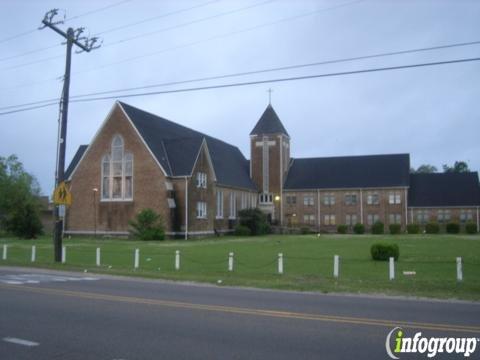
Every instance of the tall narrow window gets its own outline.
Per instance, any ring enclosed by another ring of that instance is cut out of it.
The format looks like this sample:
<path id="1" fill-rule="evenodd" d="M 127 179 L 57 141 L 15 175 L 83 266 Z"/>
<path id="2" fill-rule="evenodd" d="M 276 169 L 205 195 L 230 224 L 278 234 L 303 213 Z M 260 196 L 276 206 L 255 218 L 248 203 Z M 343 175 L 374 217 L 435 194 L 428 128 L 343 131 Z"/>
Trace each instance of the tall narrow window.
<path id="1" fill-rule="evenodd" d="M 133 197 L 133 154 L 124 152 L 124 141 L 120 135 L 115 135 L 112 141 L 111 148 L 111 153 L 104 156 L 102 160 L 102 200 L 131 200 Z"/>
<path id="2" fill-rule="evenodd" d="M 235 219 L 236 217 L 236 196 L 235 192 L 231 192 L 230 195 L 230 207 L 229 218 L 231 219 Z"/>
<path id="3" fill-rule="evenodd" d="M 216 197 L 216 218 L 220 219 L 223 218 L 223 191 L 217 190 Z"/>

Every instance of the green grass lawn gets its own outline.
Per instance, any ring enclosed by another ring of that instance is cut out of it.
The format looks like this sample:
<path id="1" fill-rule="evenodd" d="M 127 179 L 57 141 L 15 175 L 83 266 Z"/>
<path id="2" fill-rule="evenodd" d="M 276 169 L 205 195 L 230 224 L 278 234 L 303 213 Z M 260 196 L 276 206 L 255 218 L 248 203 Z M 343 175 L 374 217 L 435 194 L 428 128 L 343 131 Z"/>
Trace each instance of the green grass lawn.
<path id="1" fill-rule="evenodd" d="M 282 289 L 288 289 L 330 292 L 378 293 L 476 300 L 480 300 L 480 235 L 474 235 L 372 235 L 321 235 L 271 235 L 273 236 L 237 238 L 232 236 L 186 241 L 182 240 L 155 242 L 148 242 L 114 239 L 73 238 L 64 240 L 67 250 L 67 264 L 57 264 L 53 263 L 53 250 L 51 237 L 32 240 L 0 239 L 0 246 L 8 244 L 8 260 L 0 260 L 0 265 L 19 265 L 115 274 L 216 283 L 220 280 L 222 285 L 235 285 Z M 370 245 L 378 241 L 394 242 L 400 246 L 400 257 L 396 265 L 396 280 L 388 281 L 388 262 L 373 262 L 370 257 Z M 459 284 L 456 280 L 456 256 L 462 256 L 464 281 Z M 333 276 L 333 257 L 336 253 L 340 256 L 340 277 L 336 280 Z M 284 275 L 277 274 L 277 254 L 284 253 Z M 228 252 L 235 252 L 235 265 L 233 273 L 227 271 Z M 174 250 L 181 250 L 181 267 L 179 271 L 174 270 Z M 140 269 L 133 270 L 135 248 L 140 248 Z M 98 246 L 102 252 L 102 265 L 98 268 L 95 264 L 95 253 Z M 30 262 L 32 244 L 37 246 L 37 260 L 34 264 Z M 405 276 L 402 271 L 416 271 L 416 276 Z"/>

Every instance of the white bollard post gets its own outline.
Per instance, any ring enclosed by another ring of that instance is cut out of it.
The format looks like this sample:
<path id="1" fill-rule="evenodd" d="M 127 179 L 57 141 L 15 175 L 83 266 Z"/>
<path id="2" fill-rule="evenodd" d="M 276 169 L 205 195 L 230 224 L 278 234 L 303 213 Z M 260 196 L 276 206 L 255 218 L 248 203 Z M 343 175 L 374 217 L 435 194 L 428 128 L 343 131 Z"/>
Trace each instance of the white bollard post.
<path id="1" fill-rule="evenodd" d="M 234 258 L 233 260 L 234 254 L 235 253 L 231 252 L 229 253 L 228 264 L 228 271 L 232 272 L 233 270 L 233 266 Z"/>
<path id="2" fill-rule="evenodd" d="M 339 257 L 338 255 L 334 255 L 334 267 L 333 276 L 336 278 L 340 277 L 339 276 Z"/>
<path id="3" fill-rule="evenodd" d="M 96 266 L 100 266 L 101 264 L 101 252 L 100 248 L 97 248 L 96 251 Z"/>
<path id="4" fill-rule="evenodd" d="M 65 245 L 64 247 L 63 245 L 62 250 L 61 259 L 62 263 L 66 263 L 67 250 Z"/>
<path id="5" fill-rule="evenodd" d="M 389 280 L 394 280 L 395 276 L 394 258 L 392 257 L 390 257 L 389 260 Z"/>
<path id="6" fill-rule="evenodd" d="M 457 270 L 457 281 L 463 281 L 462 261 L 462 260 L 461 256 L 456 258 Z"/>
<path id="7" fill-rule="evenodd" d="M 34 245 L 32 246 L 31 255 L 31 262 L 35 262 L 36 260 L 36 246 Z"/>
<path id="8" fill-rule="evenodd" d="M 7 256 L 8 246 L 9 245 L 5 244 L 3 246 L 3 253 L 2 258 L 3 260 L 7 260 Z"/>
<path id="9" fill-rule="evenodd" d="M 284 270 L 283 261 L 283 255 L 284 254 L 280 253 L 278 255 L 278 272 L 279 274 L 283 274 Z"/>
<path id="10" fill-rule="evenodd" d="M 135 249 L 134 258 L 134 269 L 138 269 L 139 267 L 139 249 L 137 249 L 139 248 Z"/>
<path id="11" fill-rule="evenodd" d="M 181 251 L 177 250 L 175 252 L 175 270 L 179 270 L 180 268 L 180 252 Z"/>

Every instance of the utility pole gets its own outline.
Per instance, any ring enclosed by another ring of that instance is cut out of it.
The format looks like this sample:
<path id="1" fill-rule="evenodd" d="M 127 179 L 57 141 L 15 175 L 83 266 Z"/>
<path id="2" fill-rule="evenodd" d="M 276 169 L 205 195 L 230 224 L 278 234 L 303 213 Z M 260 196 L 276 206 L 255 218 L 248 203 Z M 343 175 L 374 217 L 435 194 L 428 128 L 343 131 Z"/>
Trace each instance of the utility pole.
<path id="1" fill-rule="evenodd" d="M 64 23 L 64 20 L 54 21 L 54 17 L 58 15 L 59 9 L 53 9 L 46 13 L 42 22 L 40 29 L 48 27 L 66 39 L 66 63 L 63 88 L 61 104 L 60 106 L 61 120 L 59 124 L 59 134 L 57 146 L 56 178 L 55 181 L 56 188 L 64 182 L 66 141 L 69 96 L 71 61 L 71 53 L 73 45 L 77 46 L 81 49 L 79 52 L 83 51 L 88 52 L 99 47 L 98 40 L 96 37 L 91 38 L 80 36 L 84 32 L 84 28 L 80 28 L 74 29 L 69 27 L 66 33 L 57 27 L 56 25 Z M 60 216 L 59 211 L 59 205 L 55 205 L 55 209 L 54 213 L 55 217 L 54 238 L 54 258 L 56 262 L 61 262 L 62 243 L 63 231 L 63 220 Z"/>

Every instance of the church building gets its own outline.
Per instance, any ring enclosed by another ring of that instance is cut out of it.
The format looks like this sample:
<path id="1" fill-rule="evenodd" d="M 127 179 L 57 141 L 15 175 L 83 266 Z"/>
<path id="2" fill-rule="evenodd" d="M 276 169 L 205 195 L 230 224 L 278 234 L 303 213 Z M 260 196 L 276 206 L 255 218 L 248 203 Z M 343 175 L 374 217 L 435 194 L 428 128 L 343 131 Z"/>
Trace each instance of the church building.
<path id="1" fill-rule="evenodd" d="M 440 223 L 457 222 L 461 224 L 475 222 L 479 231 L 480 184 L 477 173 L 410 174 L 410 156 L 405 154 L 306 158 L 293 158 L 290 152 L 290 137 L 272 106 L 268 105 L 250 134 L 250 161 L 235 146 L 121 102 L 116 102 L 89 145 L 80 146 L 65 173 L 74 201 L 65 214 L 65 234 L 80 234 L 127 235 L 130 221 L 141 209 L 150 208 L 162 215 L 168 236 L 189 237 L 231 232 L 237 223 L 239 210 L 257 207 L 265 213 L 271 223 L 285 227 L 308 227 L 313 230 L 334 232 L 339 224 L 346 224 L 351 230 L 356 223 L 364 224 L 367 230 L 377 221 L 388 224 L 400 224 L 404 229 L 409 223 L 424 224 L 432 221 Z"/>

